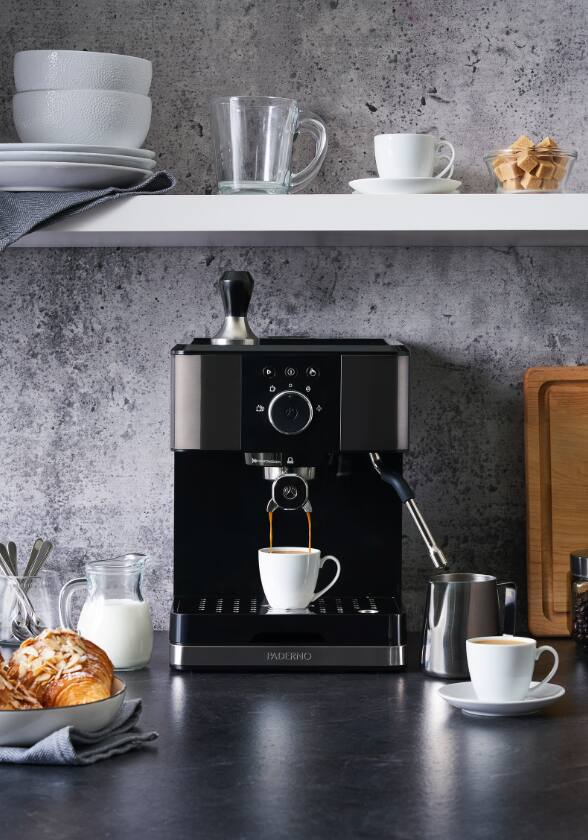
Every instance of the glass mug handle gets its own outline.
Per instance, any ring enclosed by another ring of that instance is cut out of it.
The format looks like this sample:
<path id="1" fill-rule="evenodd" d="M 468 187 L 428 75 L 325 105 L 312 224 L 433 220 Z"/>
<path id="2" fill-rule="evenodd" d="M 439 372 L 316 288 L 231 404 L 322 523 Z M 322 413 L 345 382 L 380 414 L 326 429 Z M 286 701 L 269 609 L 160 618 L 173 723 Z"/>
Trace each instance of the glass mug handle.
<path id="1" fill-rule="evenodd" d="M 328 560 L 332 561 L 336 564 L 337 568 L 336 574 L 327 586 L 313 595 L 310 603 L 312 603 L 326 593 L 335 584 L 339 577 L 341 572 L 341 565 L 338 559 L 330 554 L 320 559 L 319 569 L 323 567 L 324 563 Z"/>
<path id="2" fill-rule="evenodd" d="M 87 578 L 77 578 L 69 581 L 62 587 L 59 596 L 59 603 L 58 607 L 60 624 L 62 628 L 75 630 L 71 615 L 71 599 L 75 591 L 87 587 Z"/>
<path id="3" fill-rule="evenodd" d="M 315 155 L 312 161 L 298 173 L 291 173 L 290 192 L 295 193 L 301 191 L 316 177 L 324 161 L 327 150 L 327 137 L 325 124 L 319 117 L 308 111 L 301 111 L 297 123 L 295 136 L 301 134 L 308 134 L 315 140 Z"/>
<path id="4" fill-rule="evenodd" d="M 447 166 L 434 176 L 436 178 L 442 178 L 444 177 L 451 178 L 453 174 L 455 154 L 454 146 L 448 141 L 442 140 L 435 144 L 435 156 L 441 159 L 448 161 Z M 449 153 L 440 151 L 443 147 L 447 147 L 449 149 Z"/>

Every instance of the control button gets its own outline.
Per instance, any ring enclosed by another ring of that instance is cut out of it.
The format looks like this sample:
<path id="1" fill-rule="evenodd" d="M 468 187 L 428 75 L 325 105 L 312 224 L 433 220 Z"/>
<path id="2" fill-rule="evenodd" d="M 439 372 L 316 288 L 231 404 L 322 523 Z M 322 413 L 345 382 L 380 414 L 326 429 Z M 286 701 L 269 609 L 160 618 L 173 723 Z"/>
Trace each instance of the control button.
<path id="1" fill-rule="evenodd" d="M 289 378 L 293 378 L 297 377 L 298 373 L 298 369 L 292 366 L 287 366 L 284 372 L 285 376 Z"/>
<path id="2" fill-rule="evenodd" d="M 313 366 L 309 366 L 306 370 L 306 375 L 311 378 L 314 378 L 319 376 L 320 374 L 318 369 Z"/>
<path id="3" fill-rule="evenodd" d="M 256 412 L 258 413 L 262 413 L 265 411 L 265 407 L 263 405 L 259 404 L 256 407 Z"/>
<path id="4" fill-rule="evenodd" d="M 270 379 L 275 378 L 276 374 L 276 369 L 270 366 L 265 366 L 262 370 L 262 374 L 265 378 Z"/>
<path id="5" fill-rule="evenodd" d="M 271 393 L 275 393 L 276 389 L 276 386 L 274 385 L 270 385 L 269 388 L 269 392 Z"/>
<path id="6" fill-rule="evenodd" d="M 317 412 L 321 412 L 323 409 L 322 405 L 318 404 L 317 406 L 316 404 L 316 410 Z"/>
<path id="7" fill-rule="evenodd" d="M 286 435 L 293 435 L 298 434 L 305 430 L 311 422 L 313 414 L 312 404 L 305 395 L 297 391 L 283 391 L 275 396 L 270 403 L 268 410 L 268 417 L 273 427 L 279 432 Z"/>
<path id="8" fill-rule="evenodd" d="M 310 393 L 311 389 L 311 386 L 307 385 L 305 388 L 305 391 L 308 393 Z"/>

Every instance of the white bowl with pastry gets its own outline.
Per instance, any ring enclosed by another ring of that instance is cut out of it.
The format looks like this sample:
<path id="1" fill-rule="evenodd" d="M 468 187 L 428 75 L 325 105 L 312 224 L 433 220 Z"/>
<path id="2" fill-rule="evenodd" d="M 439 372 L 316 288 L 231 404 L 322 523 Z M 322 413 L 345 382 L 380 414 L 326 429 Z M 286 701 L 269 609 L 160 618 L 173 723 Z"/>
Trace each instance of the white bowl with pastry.
<path id="1" fill-rule="evenodd" d="M 95 732 L 111 724 L 122 706 L 126 690 L 125 684 L 113 674 L 112 664 L 106 654 L 98 647 L 69 630 L 46 630 L 38 636 L 26 641 L 16 649 L 8 663 L 0 659 L 0 746 L 30 746 L 63 727 L 71 726 L 84 731 Z"/>

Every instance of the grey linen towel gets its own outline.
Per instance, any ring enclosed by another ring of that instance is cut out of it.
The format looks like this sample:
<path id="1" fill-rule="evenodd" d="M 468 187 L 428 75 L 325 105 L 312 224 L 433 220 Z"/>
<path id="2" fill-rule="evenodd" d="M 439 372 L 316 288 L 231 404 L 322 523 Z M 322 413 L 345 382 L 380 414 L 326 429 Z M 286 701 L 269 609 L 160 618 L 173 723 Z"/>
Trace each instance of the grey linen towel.
<path id="1" fill-rule="evenodd" d="M 158 194 L 167 192 L 175 186 L 175 178 L 165 171 L 159 171 L 152 175 L 145 181 L 135 187 L 123 188 L 112 187 L 95 190 L 72 192 L 0 192 L 0 252 L 4 251 L 8 246 L 26 234 L 37 228 L 63 217 L 79 213 L 110 200 L 137 194 Z"/>
<path id="2" fill-rule="evenodd" d="M 141 712 L 141 699 L 125 701 L 114 721 L 107 728 L 91 733 L 83 732 L 72 727 L 65 727 L 55 732 L 29 748 L 11 747 L 0 747 L 0 763 L 43 765 L 89 765 L 112 756 L 128 752 L 158 738 L 158 732 L 141 732 L 135 728 Z"/>

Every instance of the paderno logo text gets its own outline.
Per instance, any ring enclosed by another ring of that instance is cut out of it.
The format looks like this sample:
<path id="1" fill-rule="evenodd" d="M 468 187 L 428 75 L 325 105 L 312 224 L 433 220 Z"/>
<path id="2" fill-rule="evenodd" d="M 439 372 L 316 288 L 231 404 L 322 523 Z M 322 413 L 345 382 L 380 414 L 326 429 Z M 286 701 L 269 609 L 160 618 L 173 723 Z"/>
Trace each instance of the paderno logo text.
<path id="1" fill-rule="evenodd" d="M 299 651 L 268 650 L 266 653 L 266 661 L 269 662 L 291 663 L 302 662 L 308 662 L 312 660 L 312 653 L 308 651 L 298 650 Z"/>

